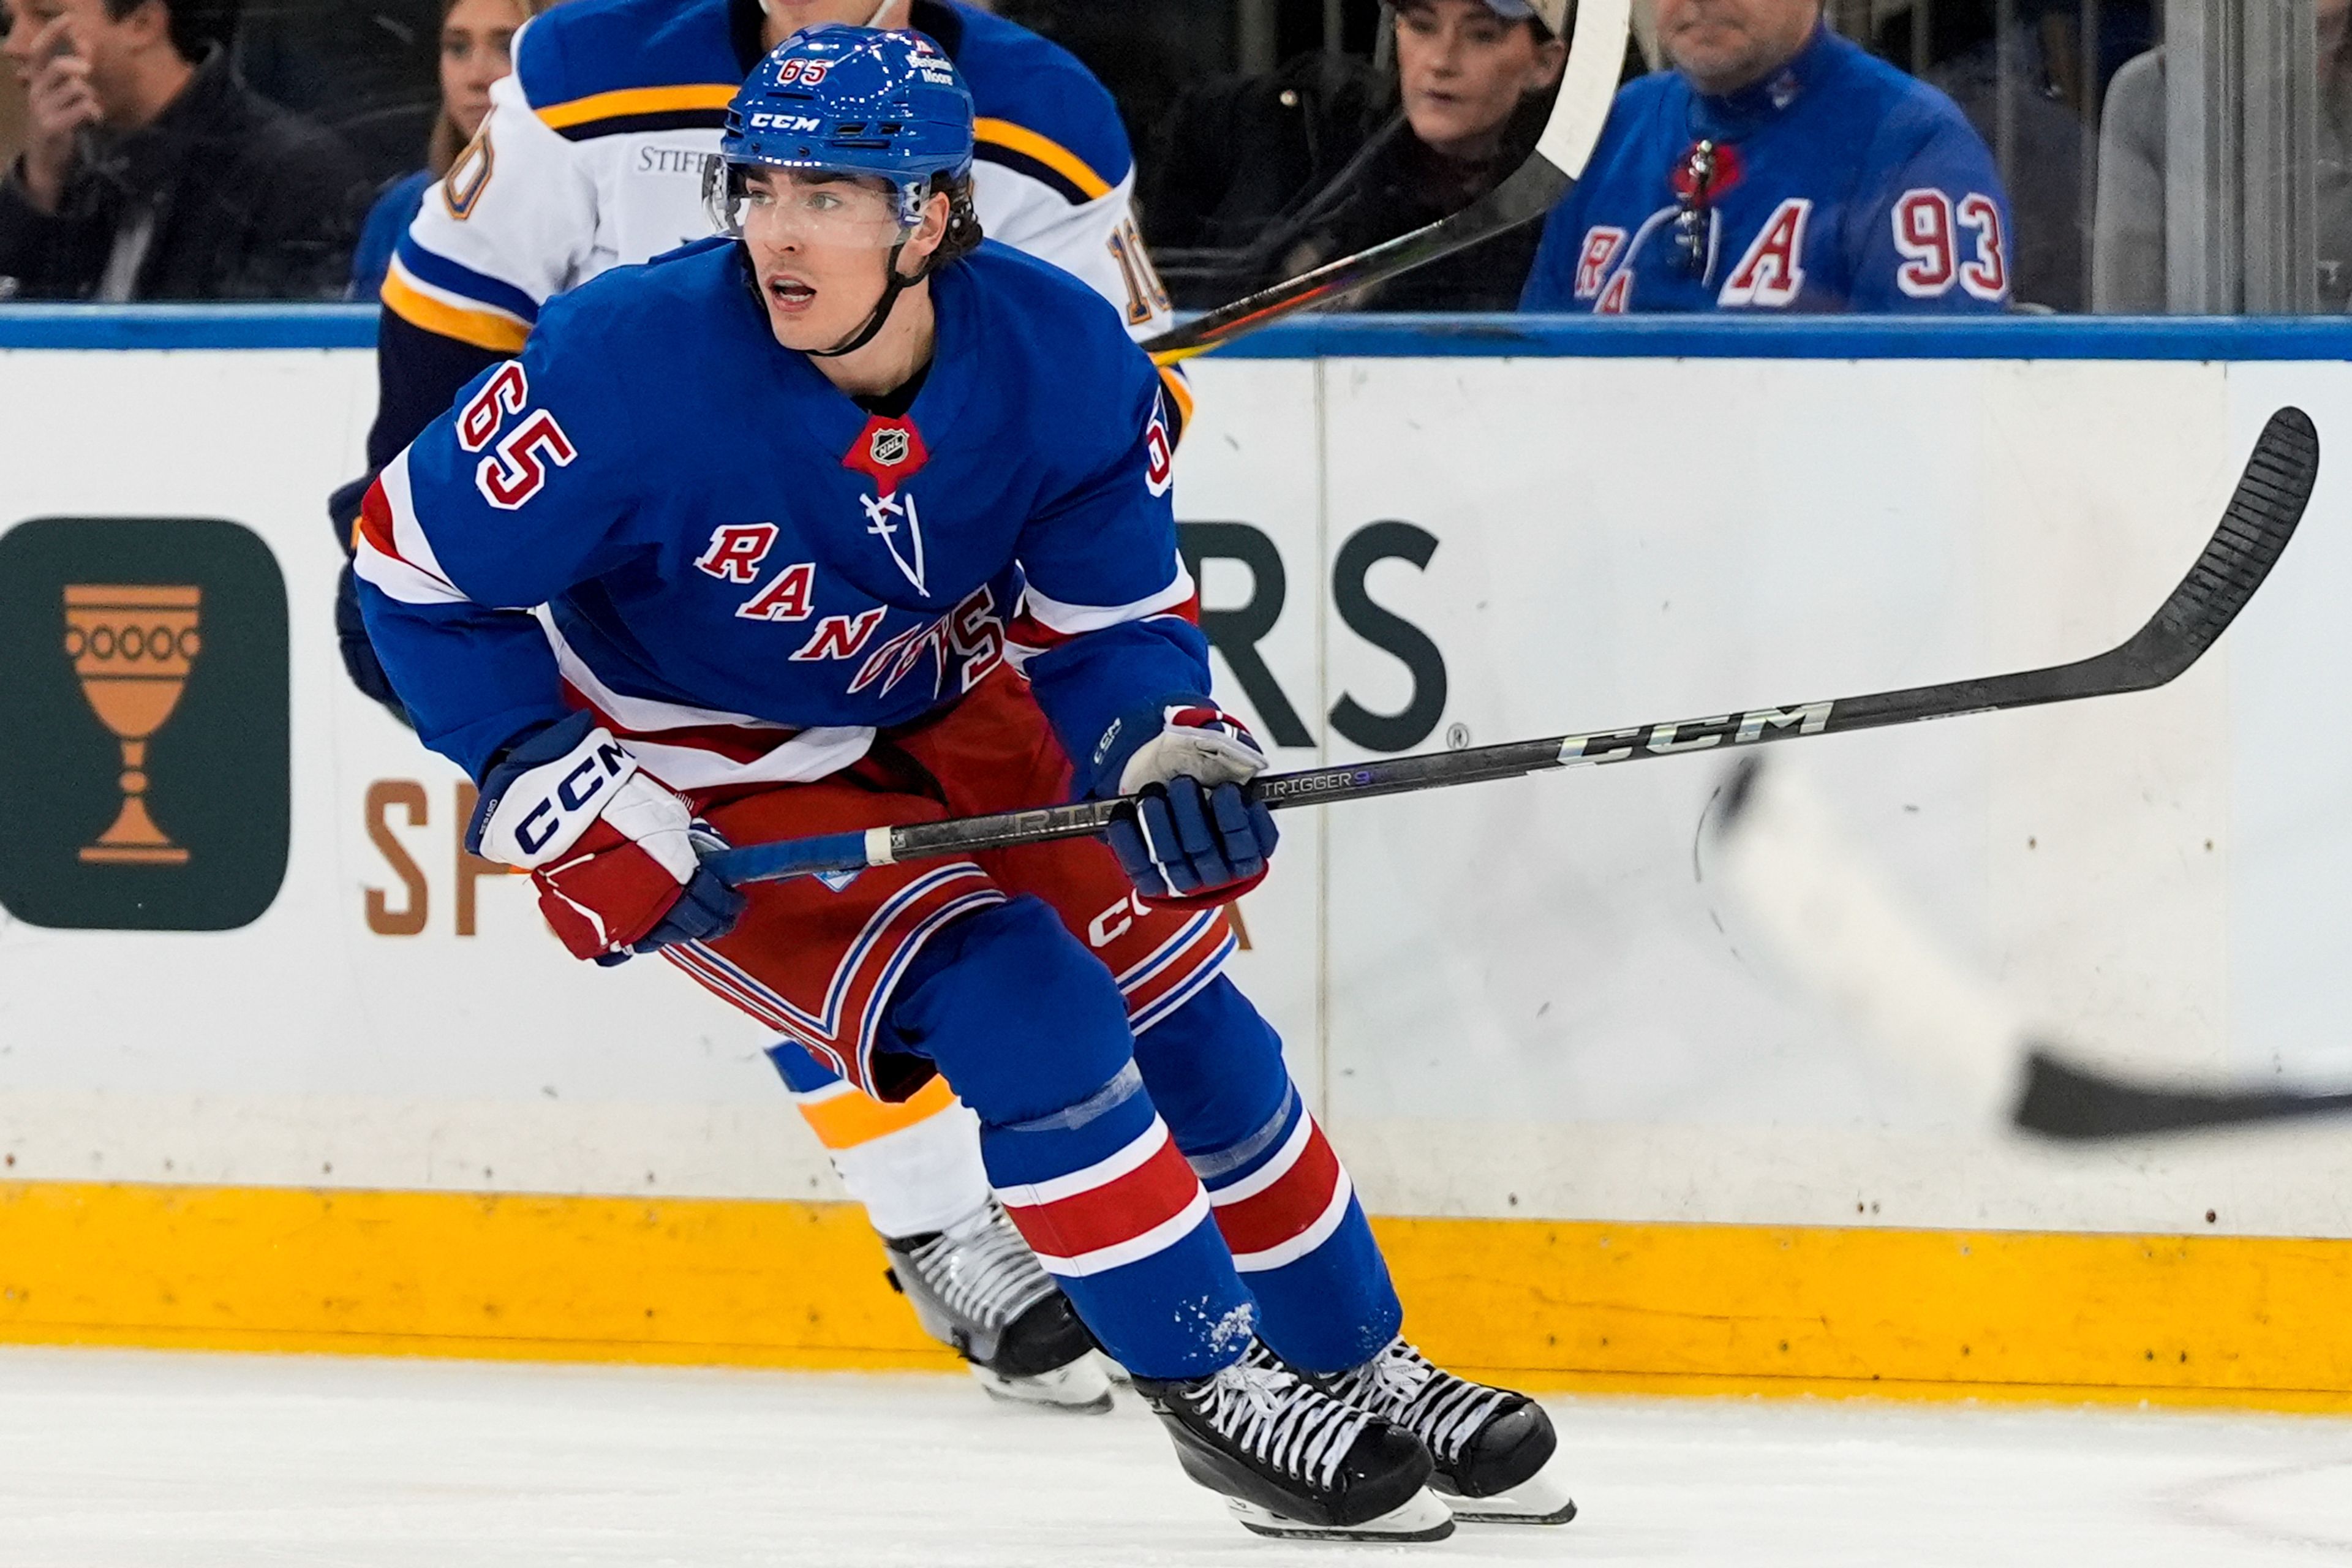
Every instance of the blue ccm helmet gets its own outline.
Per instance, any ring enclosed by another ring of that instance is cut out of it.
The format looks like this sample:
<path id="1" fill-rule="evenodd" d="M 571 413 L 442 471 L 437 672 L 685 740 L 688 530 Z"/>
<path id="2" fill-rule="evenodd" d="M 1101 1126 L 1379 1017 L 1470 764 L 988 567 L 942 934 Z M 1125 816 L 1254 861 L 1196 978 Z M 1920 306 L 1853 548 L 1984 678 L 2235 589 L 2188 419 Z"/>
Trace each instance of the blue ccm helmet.
<path id="1" fill-rule="evenodd" d="M 972 198 L 975 102 L 950 58 L 921 34 L 827 24 L 800 33 L 768 53 L 730 103 L 719 159 L 706 170 L 705 195 L 717 228 L 740 237 L 746 174 L 755 168 L 818 171 L 885 180 L 897 191 L 899 237 L 889 251 L 885 292 L 869 321 L 843 343 L 815 355 L 833 358 L 862 348 L 882 330 L 904 289 L 978 247 L 983 236 Z M 951 204 L 947 234 L 921 270 L 910 277 L 899 273 L 900 257 L 935 189 L 946 191 Z"/>

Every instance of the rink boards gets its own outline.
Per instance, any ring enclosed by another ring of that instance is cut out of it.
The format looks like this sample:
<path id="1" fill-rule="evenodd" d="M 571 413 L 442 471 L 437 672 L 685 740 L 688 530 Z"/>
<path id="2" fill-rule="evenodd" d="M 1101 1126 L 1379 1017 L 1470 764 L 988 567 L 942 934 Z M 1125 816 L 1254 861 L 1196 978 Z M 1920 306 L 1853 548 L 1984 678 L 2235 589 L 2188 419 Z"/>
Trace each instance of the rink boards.
<path id="1" fill-rule="evenodd" d="M 2220 651 L 2162 693 L 1780 748 L 1770 775 L 1835 831 L 1805 849 L 1878 888 L 1965 1005 L 1858 1005 L 1776 951 L 1771 890 L 1729 879 L 1701 828 L 1727 766 L 1708 754 L 1293 815 L 1234 972 L 1269 1010 L 1385 1232 L 1424 1340 L 1459 1362 L 1577 1379 L 2150 1391 L 2276 1400 L 2352 1392 L 2336 1309 L 2352 1282 L 2352 1148 L 2335 1126 L 2080 1152 L 2022 1144 L 1998 1128 L 2021 1031 L 2123 1069 L 2319 1083 L 2352 1078 L 2336 999 L 2352 960 L 2352 728 L 2333 720 L 2352 565 L 2351 459 L 2324 472 L 2305 534 Z M 0 1337 L 882 1365 L 929 1354 L 877 1279 L 878 1257 L 772 1079 L 759 1031 L 655 963 L 582 971 L 541 931 L 527 886 L 460 854 L 464 783 L 347 686 L 333 652 L 328 490 L 355 472 L 373 393 L 364 315 L 26 315 L 0 322 L 0 697 L 16 752 L 0 769 Z M 1543 331 L 1333 322 L 1200 363 L 1177 493 L 1225 696 L 1292 766 L 1807 700 L 2081 657 L 2137 627 L 2195 555 L 2264 416 L 2292 400 L 2352 453 L 2352 384 L 2343 329 L 2017 323 L 1957 334 L 1878 324 L 1729 335 L 1700 326 Z M 66 587 L 201 588 L 200 641 L 142 767 L 157 844 L 105 845 L 124 799 L 102 668 L 65 654 Z"/>

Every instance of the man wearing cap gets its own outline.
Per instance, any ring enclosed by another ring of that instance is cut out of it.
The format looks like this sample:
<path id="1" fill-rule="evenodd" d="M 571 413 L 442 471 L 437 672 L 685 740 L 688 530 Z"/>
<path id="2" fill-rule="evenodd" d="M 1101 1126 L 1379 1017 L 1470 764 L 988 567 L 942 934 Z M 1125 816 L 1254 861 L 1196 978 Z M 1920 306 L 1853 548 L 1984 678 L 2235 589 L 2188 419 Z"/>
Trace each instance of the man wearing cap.
<path id="1" fill-rule="evenodd" d="M 1549 218 L 1523 309 L 1604 314 L 1694 310 L 1995 314 L 2010 308 L 2013 254 L 2009 203 L 1986 146 L 1949 98 L 1874 58 L 1825 27 L 1819 0 L 1658 0 L 1659 37 L 1673 68 L 1622 89 L 1584 178 Z"/>

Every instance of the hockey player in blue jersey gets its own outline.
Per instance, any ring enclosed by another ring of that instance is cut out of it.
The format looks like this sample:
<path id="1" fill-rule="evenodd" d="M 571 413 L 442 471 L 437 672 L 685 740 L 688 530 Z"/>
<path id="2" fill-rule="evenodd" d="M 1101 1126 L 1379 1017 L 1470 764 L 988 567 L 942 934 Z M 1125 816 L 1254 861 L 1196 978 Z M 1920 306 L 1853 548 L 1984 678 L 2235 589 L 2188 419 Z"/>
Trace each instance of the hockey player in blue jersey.
<path id="1" fill-rule="evenodd" d="M 1165 330 L 1173 318 L 1133 224 L 1134 161 L 1115 102 L 1080 62 L 1048 39 L 960 0 L 567 0 L 518 35 L 514 73 L 496 86 L 483 132 L 426 199 L 384 285 L 377 416 L 368 441 L 371 468 L 378 468 L 446 407 L 457 388 L 520 347 L 547 300 L 616 265 L 635 264 L 709 234 L 698 188 L 733 93 L 770 46 L 813 24 L 871 20 L 923 32 L 959 63 L 976 96 L 981 121 L 974 204 L 992 236 L 1079 276 L 1120 307 L 1138 337 Z M 1171 395 L 1190 397 L 1171 376 Z"/>
<path id="2" fill-rule="evenodd" d="M 1062 271 L 982 240 L 971 200 L 971 104 L 950 61 L 917 35 L 826 27 L 778 48 L 737 97 L 711 194 L 725 237 L 599 279 L 550 305 L 520 357 L 494 367 L 384 471 L 365 503 L 359 566 L 369 627 L 423 739 L 482 782 L 470 843 L 532 874 L 550 922 L 575 954 L 608 963 L 653 951 L 886 1101 L 943 1074 L 980 1119 L 988 1177 L 1025 1238 L 1168 1426 L 1186 1469 L 1261 1531 L 1433 1539 L 1461 1517 L 1558 1521 L 1573 1510 L 1545 1469 L 1556 1440 L 1539 1405 L 1436 1369 L 1400 1336 L 1401 1310 L 1346 1172 L 1289 1080 L 1275 1033 L 1218 969 L 1232 943 L 1223 905 L 1265 875 L 1274 826 L 1238 789 L 1265 761 L 1240 724 L 1215 709 L 1193 587 L 1175 546 L 1171 439 L 1160 381 L 1109 304 Z M 700 863 L 711 846 L 1034 805 L 1072 793 L 1143 795 L 1139 817 L 1098 839 L 731 890 Z"/>
<path id="3" fill-rule="evenodd" d="M 1622 88 L 1583 179 L 1550 216 L 1521 304 L 1524 310 L 1617 313 L 1704 310 L 1985 314 L 2007 310 L 2012 295 L 2010 208 L 1988 150 L 1955 104 L 1933 88 L 1907 77 L 1827 29 L 1817 0 L 1662 0 L 1661 41 L 1675 67 Z"/>
<path id="4" fill-rule="evenodd" d="M 735 91 L 771 46 L 811 26 L 840 22 L 912 27 L 959 63 L 978 114 L 972 204 L 990 236 L 1085 279 L 1121 311 L 1132 335 L 1148 336 L 1171 323 L 1130 211 L 1135 166 L 1115 102 L 1078 60 L 1045 37 L 960 0 L 566 0 L 518 36 L 515 73 L 497 85 L 480 135 L 425 200 L 386 280 L 377 361 L 380 401 L 367 447 L 371 476 L 448 406 L 460 387 L 518 351 L 547 302 L 615 266 L 635 264 L 712 233 L 700 185 Z M 851 1195 L 865 1206 L 889 1258 L 890 1276 L 929 1333 L 961 1352 L 993 1396 L 1084 1411 L 1108 1409 L 1110 1390 L 1047 1275 L 1027 1259 L 1001 1215 L 992 1215 L 971 1118 L 940 1083 L 903 1104 L 877 1104 L 785 1043 L 770 1055 Z M 336 609 L 343 660 L 362 691 L 389 697 L 346 573 Z M 347 548 L 366 480 L 331 505 Z M 1190 393 L 1171 371 L 1171 409 L 1181 416 Z"/>

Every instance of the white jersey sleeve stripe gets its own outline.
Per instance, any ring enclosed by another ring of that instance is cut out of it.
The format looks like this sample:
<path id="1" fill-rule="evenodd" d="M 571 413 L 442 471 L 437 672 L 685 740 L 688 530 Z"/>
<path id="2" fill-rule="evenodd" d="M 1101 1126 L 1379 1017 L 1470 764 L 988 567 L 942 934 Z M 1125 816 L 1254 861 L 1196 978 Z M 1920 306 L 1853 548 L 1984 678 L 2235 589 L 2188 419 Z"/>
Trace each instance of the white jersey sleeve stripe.
<path id="1" fill-rule="evenodd" d="M 546 605 L 533 612 L 556 658 L 561 679 L 602 715 L 655 775 L 677 790 L 730 787 L 745 784 L 812 782 L 855 764 L 871 748 L 876 731 L 869 727 L 851 726 L 797 729 L 746 715 L 626 695 L 607 686 L 561 635 Z M 765 748 L 744 762 L 737 752 L 748 748 Z"/>
<path id="2" fill-rule="evenodd" d="M 444 580 L 418 569 L 414 564 L 381 552 L 371 539 L 362 534 L 356 548 L 352 563 L 355 574 L 399 603 L 413 605 L 467 604 L 466 596 Z"/>
<path id="3" fill-rule="evenodd" d="M 387 465 L 379 479 L 392 521 L 392 542 L 399 558 L 444 583 L 450 582 L 414 510 L 407 454 L 404 450 Z"/>
<path id="4" fill-rule="evenodd" d="M 1181 557 L 1174 562 L 1174 580 L 1160 592 L 1125 605 L 1096 606 L 1069 604 L 1051 598 L 1032 586 L 1025 591 L 1024 613 L 1052 632 L 1069 637 L 1139 620 L 1176 608 L 1191 601 L 1196 595 L 1195 584 Z"/>
<path id="5" fill-rule="evenodd" d="M 419 605 L 465 604 L 469 598 L 448 579 L 414 513 L 405 452 L 402 452 L 385 468 L 367 495 L 353 538 L 354 569 L 358 575 L 401 603 Z"/>

